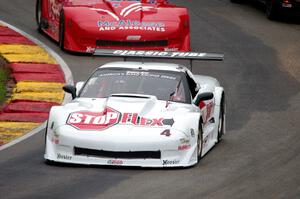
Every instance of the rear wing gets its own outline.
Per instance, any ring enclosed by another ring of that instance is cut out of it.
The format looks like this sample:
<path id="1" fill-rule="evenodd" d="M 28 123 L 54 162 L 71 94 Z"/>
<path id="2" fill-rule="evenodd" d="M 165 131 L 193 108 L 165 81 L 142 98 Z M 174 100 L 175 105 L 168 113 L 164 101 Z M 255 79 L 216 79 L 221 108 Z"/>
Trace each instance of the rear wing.
<path id="1" fill-rule="evenodd" d="M 102 49 L 96 49 L 93 54 L 95 56 L 119 57 L 123 57 L 125 62 L 128 57 L 139 58 L 152 58 L 173 59 L 180 59 L 189 60 L 190 62 L 191 72 L 193 68 L 193 60 L 212 61 L 222 61 L 224 58 L 224 54 L 214 53 L 210 53 L 188 52 L 176 52 L 158 51 L 154 51 L 132 50 L 122 50 Z"/>
<path id="2" fill-rule="evenodd" d="M 157 51 L 153 51 L 133 50 L 114 50 L 108 49 L 110 50 L 104 49 L 96 49 L 93 55 L 98 56 L 119 57 L 124 57 L 125 59 L 129 57 L 140 58 L 156 58 L 175 59 L 179 59 L 196 60 L 217 61 L 221 61 L 225 58 L 223 54 L 213 53 L 209 53 L 189 52 L 177 52 Z"/>

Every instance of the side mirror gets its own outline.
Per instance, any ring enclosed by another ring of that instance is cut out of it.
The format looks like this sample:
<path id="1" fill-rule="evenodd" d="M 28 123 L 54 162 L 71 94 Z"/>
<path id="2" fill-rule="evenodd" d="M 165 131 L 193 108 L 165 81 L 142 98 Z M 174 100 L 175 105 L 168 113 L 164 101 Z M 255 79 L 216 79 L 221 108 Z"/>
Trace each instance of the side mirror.
<path id="1" fill-rule="evenodd" d="M 213 99 L 214 96 L 213 93 L 209 92 L 204 92 L 206 93 L 202 93 L 198 95 L 194 103 L 194 104 L 198 106 L 201 101 L 204 101 Z"/>
<path id="2" fill-rule="evenodd" d="M 63 85 L 63 90 L 66 92 L 71 94 L 72 95 L 72 99 L 75 99 L 77 95 L 76 94 L 76 87 L 72 85 L 65 85 L 64 87 Z"/>

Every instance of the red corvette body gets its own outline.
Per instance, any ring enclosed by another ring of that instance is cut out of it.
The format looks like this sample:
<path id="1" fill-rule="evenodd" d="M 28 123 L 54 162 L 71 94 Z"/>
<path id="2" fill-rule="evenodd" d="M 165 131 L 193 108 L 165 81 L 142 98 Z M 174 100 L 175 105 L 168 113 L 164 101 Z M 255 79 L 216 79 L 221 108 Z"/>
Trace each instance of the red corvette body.
<path id="1" fill-rule="evenodd" d="M 45 33 L 58 42 L 61 48 L 70 51 L 79 52 L 92 53 L 97 49 L 123 49 L 146 50 L 171 51 L 190 51 L 190 35 L 189 16 L 186 8 L 170 4 L 167 0 L 37 0 L 36 9 L 36 16 L 39 30 Z"/>

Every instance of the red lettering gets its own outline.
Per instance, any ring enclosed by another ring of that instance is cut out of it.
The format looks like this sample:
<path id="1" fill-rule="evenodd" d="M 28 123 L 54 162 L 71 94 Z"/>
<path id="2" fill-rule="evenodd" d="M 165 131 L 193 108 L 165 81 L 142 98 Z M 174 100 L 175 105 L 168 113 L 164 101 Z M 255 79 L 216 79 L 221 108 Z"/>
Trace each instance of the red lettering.
<path id="1" fill-rule="evenodd" d="M 132 122 L 131 120 L 132 124 L 137 125 L 137 121 L 138 115 L 139 114 L 136 113 L 132 114 Z"/>
<path id="2" fill-rule="evenodd" d="M 145 126 L 147 121 L 147 119 L 142 117 L 141 120 L 140 125 L 141 125 Z"/>
<path id="3" fill-rule="evenodd" d="M 132 114 L 130 113 L 124 113 L 122 117 L 121 123 L 122 122 L 124 124 L 125 124 L 131 121 Z"/>
<path id="4" fill-rule="evenodd" d="M 159 118 L 161 119 L 153 119 L 152 122 L 151 126 L 155 126 L 155 125 L 159 126 L 163 126 L 163 121 L 162 123 L 163 119 L 164 118 Z"/>

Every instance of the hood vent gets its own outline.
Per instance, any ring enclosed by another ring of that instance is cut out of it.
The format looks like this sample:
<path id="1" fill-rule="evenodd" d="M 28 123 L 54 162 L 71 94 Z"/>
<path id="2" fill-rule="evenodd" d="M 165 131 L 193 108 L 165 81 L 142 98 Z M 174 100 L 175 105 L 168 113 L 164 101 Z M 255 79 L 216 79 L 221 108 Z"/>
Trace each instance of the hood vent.
<path id="1" fill-rule="evenodd" d="M 131 98 L 136 98 L 145 99 L 149 99 L 152 97 L 150 96 L 145 95 L 133 94 L 113 94 L 109 97 L 117 97 L 124 98 L 122 97 Z"/>

